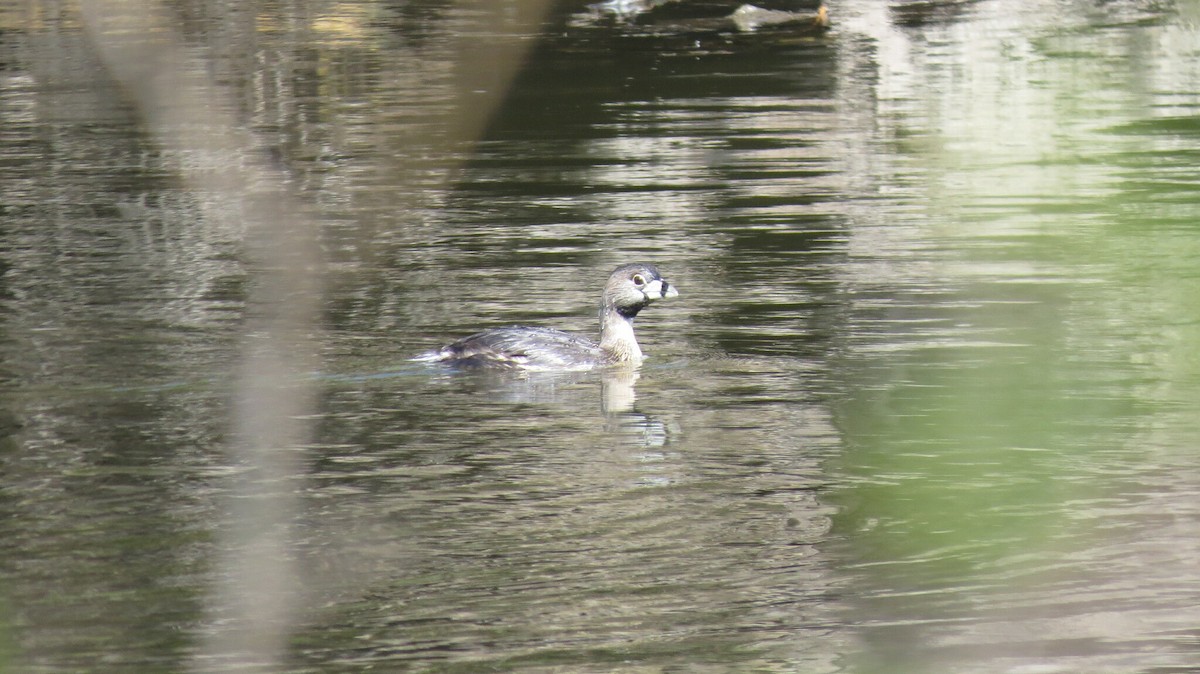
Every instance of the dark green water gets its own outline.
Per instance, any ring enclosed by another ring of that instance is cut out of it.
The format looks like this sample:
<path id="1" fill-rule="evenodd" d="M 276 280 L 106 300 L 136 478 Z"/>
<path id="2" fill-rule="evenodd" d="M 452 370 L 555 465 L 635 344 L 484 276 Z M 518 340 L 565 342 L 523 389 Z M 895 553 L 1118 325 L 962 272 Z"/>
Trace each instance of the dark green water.
<path id="1" fill-rule="evenodd" d="M 320 235 L 320 319 L 309 327 L 320 370 L 304 379 L 315 398 L 281 501 L 255 465 L 233 449 L 244 352 L 260 339 L 251 302 L 264 274 L 246 245 L 251 218 L 195 178 L 231 172 L 254 156 L 186 150 L 190 129 L 162 129 L 104 69 L 73 5 L 11 3 L 0 8 L 0 620 L 0 670 L 17 672 L 221 670 L 232 666 L 219 635 L 240 618 L 227 584 L 241 569 L 236 532 L 260 515 L 285 564 L 265 567 L 260 584 L 281 601 L 264 671 L 579 672 L 1184 672 L 1200 666 L 1200 14 L 1197 4 L 986 1 L 964 4 L 833 4 L 828 35 L 696 33 L 581 25 L 563 5 L 529 31 L 474 3 L 264 3 L 254 11 L 201 1 L 170 6 L 185 42 L 236 117 L 253 129 Z M 507 377 L 453 375 L 407 362 L 408 357 L 479 328 L 526 322 L 592 333 L 600 283 L 614 265 L 653 260 L 681 293 L 641 314 L 638 334 L 649 359 L 637 374 Z"/>

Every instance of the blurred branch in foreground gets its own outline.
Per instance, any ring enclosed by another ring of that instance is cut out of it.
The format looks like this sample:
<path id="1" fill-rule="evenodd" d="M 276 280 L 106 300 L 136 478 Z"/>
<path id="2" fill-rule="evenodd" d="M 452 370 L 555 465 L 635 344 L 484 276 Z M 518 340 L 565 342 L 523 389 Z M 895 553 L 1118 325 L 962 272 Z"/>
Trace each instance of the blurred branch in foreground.
<path id="1" fill-rule="evenodd" d="M 211 157 L 216 162 L 180 162 L 179 177 L 186 189 L 214 197 L 202 202 L 243 217 L 253 281 L 234 398 L 229 464 L 238 468 L 230 488 L 232 521 L 220 527 L 218 583 L 211 596 L 208 625 L 193 668 L 199 670 L 275 671 L 279 667 L 305 584 L 292 560 L 291 528 L 298 515 L 305 468 L 300 450 L 311 441 L 316 382 L 308 375 L 316 369 L 322 281 L 318 226 L 288 189 L 284 173 L 271 164 L 259 138 L 237 118 L 237 93 L 212 82 L 204 63 L 187 51 L 170 12 L 154 0 L 83 0 L 81 7 L 84 24 L 96 51 L 155 139 L 166 151 L 180 157 Z M 483 104 L 460 109 L 447 124 L 458 132 L 448 141 L 472 140 L 482 130 L 533 40 L 496 40 L 494 49 L 478 42 L 458 52 L 470 61 L 459 65 L 465 76 L 459 91 L 487 89 Z M 486 6 L 506 18 L 497 30 L 527 36 L 538 27 L 547 0 L 515 0 L 500 8 Z"/>

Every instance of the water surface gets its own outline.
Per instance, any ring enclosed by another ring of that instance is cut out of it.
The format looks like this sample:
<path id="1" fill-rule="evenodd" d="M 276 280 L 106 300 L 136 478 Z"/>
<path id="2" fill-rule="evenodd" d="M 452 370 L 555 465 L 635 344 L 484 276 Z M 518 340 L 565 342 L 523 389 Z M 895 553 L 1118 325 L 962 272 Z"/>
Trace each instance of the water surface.
<path id="1" fill-rule="evenodd" d="M 666 32 L 579 23 L 563 5 L 526 31 L 468 3 L 264 5 L 256 14 L 203 3 L 175 5 L 187 43 L 259 138 L 320 231 L 324 285 L 311 423 L 282 523 L 292 572 L 283 671 L 1170 672 L 1196 667 L 1200 593 L 1196 404 L 1199 400 L 1200 35 L 1194 5 L 989 2 L 831 5 L 835 28 L 824 36 Z M 246 219 L 219 194 L 197 189 L 186 177 L 257 157 L 210 156 L 166 147 L 105 73 L 72 8 L 37 4 L 0 13 L 6 36 L 0 51 L 0 352 L 3 356 L 0 480 L 3 662 L 15 671 L 219 669 L 206 645 L 228 617 L 218 589 L 228 573 L 228 532 L 253 505 L 254 468 L 230 450 L 238 368 L 258 307 L 247 305 L 263 273 L 246 247 Z M 409 356 L 480 328 L 525 322 L 593 333 L 599 288 L 610 269 L 629 260 L 653 260 L 681 293 L 638 317 L 639 338 L 650 359 L 638 372 L 521 377 L 449 373 L 409 362 Z M 500 56 L 529 48 L 518 67 L 469 56 L 468 45 L 497 43 Z"/>

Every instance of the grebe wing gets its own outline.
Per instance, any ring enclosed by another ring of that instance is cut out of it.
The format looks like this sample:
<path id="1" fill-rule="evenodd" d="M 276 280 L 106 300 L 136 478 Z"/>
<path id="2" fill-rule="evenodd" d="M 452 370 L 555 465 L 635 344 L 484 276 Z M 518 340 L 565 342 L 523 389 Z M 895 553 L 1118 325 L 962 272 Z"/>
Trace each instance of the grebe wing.
<path id="1" fill-rule="evenodd" d="M 597 344 L 586 338 L 556 329 L 533 327 L 515 326 L 484 331 L 464 338 L 421 357 L 420 360 L 443 362 L 463 366 L 510 367 L 526 369 L 579 370 L 592 368 L 604 361 L 604 355 Z"/>

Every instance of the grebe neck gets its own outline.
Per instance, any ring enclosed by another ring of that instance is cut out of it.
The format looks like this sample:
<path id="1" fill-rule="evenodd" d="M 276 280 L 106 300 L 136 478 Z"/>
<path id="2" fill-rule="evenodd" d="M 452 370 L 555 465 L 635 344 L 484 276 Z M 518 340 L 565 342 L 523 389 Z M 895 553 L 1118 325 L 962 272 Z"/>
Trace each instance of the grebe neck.
<path id="1" fill-rule="evenodd" d="M 600 314 L 601 328 L 600 347 L 615 362 L 626 362 L 637 364 L 642 361 L 643 355 L 635 336 L 633 326 L 633 317 L 637 312 L 633 310 L 632 315 L 625 315 L 614 306 L 608 305 L 603 308 Z"/>

